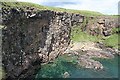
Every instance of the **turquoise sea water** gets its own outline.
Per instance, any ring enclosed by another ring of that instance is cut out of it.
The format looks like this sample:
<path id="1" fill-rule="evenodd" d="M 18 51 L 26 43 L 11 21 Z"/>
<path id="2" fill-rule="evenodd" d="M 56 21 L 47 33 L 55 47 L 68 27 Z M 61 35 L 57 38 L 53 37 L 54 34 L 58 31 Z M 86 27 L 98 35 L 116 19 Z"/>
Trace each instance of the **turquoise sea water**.
<path id="1" fill-rule="evenodd" d="M 99 61 L 103 64 L 104 68 L 103 70 L 95 70 L 91 69 L 79 68 L 81 69 L 74 68 L 74 71 L 73 69 L 71 77 L 74 78 L 118 78 L 118 57 L 113 58 L 115 59 L 104 60 L 106 59 L 100 60 L 99 58 Z"/>
<path id="2" fill-rule="evenodd" d="M 104 68 L 103 70 L 99 70 L 89 69 L 81 68 L 78 66 L 75 65 L 77 64 L 72 64 L 74 63 L 64 61 L 64 60 L 55 64 L 50 64 L 46 66 L 43 66 L 36 76 L 36 79 L 37 80 L 37 78 L 61 78 L 63 73 L 66 72 L 68 72 L 70 74 L 70 78 L 118 78 L 118 67 L 120 67 L 120 65 L 118 65 L 118 59 L 120 59 L 120 55 L 119 57 L 117 56 L 116 55 L 114 59 L 96 59 L 98 60 L 103 64 Z"/>

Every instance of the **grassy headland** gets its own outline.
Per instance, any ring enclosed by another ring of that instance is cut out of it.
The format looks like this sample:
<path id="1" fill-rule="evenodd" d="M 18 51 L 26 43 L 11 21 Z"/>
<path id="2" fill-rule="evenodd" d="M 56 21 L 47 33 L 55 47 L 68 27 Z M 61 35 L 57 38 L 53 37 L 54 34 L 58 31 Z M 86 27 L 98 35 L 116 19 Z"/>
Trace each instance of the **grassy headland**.
<path id="1" fill-rule="evenodd" d="M 78 10 L 68 9 L 60 8 L 52 7 L 44 6 L 37 4 L 26 2 L 1 2 L 3 3 L 3 7 L 10 8 L 20 8 L 25 9 L 25 7 L 33 7 L 39 10 L 49 10 L 62 12 L 75 13 L 76 13 L 87 16 L 97 16 L 104 15 L 102 13 L 98 12 L 91 11 L 83 10 Z"/>

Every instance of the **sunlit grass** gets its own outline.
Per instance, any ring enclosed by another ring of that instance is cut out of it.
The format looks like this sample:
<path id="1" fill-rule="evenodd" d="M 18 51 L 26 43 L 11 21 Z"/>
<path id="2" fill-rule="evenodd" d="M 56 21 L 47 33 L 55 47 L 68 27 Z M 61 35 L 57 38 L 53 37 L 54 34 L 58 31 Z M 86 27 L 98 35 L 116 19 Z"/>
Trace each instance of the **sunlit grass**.
<path id="1" fill-rule="evenodd" d="M 104 42 L 105 46 L 115 48 L 119 48 L 120 49 L 119 45 L 120 45 L 118 41 L 119 34 L 118 36 L 118 34 L 114 34 L 110 36 L 103 41 L 103 44 Z"/>
<path id="2" fill-rule="evenodd" d="M 87 16 L 97 16 L 104 15 L 102 13 L 93 11 L 81 10 L 65 9 L 63 8 L 53 7 L 43 6 L 41 5 L 28 2 L 3 2 L 4 6 L 2 7 L 13 8 L 19 8 L 17 7 L 24 9 L 26 8 L 24 7 L 33 7 L 39 10 L 49 10 L 62 12 L 75 13 L 76 13 Z"/>
<path id="3" fill-rule="evenodd" d="M 1 66 L 0 67 L 0 80 L 5 77 L 5 73 Z"/>
<path id="4" fill-rule="evenodd" d="M 97 42 L 101 41 L 102 37 L 100 36 L 93 36 L 87 33 L 88 32 L 84 32 L 80 29 L 79 25 L 78 27 L 74 27 L 71 33 L 71 40 L 73 40 L 75 42 L 88 41 Z"/>

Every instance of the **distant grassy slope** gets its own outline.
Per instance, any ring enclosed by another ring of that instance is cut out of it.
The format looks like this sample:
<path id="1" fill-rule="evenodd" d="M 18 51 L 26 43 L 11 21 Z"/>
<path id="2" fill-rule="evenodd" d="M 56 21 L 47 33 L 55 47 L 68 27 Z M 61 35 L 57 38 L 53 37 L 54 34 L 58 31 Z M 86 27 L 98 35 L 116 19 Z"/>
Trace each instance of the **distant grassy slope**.
<path id="1" fill-rule="evenodd" d="M 39 10 L 50 10 L 62 12 L 75 13 L 81 14 L 87 16 L 95 16 L 104 15 L 98 12 L 91 11 L 81 10 L 74 10 L 70 9 L 58 8 L 52 7 L 42 6 L 37 4 L 25 2 L 3 2 L 5 8 L 6 7 L 10 7 L 8 8 L 12 7 L 10 8 L 15 7 L 13 8 L 18 7 L 25 9 L 23 8 L 26 7 L 34 7 L 38 9 Z"/>
<path id="2" fill-rule="evenodd" d="M 0 0 L 0 2 L 14 2 L 18 0 L 16 0 Z"/>

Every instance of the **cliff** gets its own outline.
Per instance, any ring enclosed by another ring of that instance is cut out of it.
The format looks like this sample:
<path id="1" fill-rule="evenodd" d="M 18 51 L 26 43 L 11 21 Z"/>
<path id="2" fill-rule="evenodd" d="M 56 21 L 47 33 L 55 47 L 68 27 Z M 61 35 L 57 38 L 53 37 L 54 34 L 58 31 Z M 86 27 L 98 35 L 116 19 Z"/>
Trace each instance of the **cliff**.
<path id="1" fill-rule="evenodd" d="M 30 76 L 36 68 L 36 66 L 39 66 L 43 62 L 47 62 L 54 59 L 59 55 L 65 51 L 68 46 L 70 42 L 70 34 L 71 28 L 69 27 L 75 24 L 79 24 L 83 22 L 83 16 L 82 16 L 78 14 L 71 14 L 64 12 L 65 13 L 51 11 L 49 10 L 38 11 L 34 13 L 34 9 L 28 8 L 28 10 L 24 11 L 23 9 L 13 8 L 9 9 L 5 8 L 2 8 L 2 14 L 3 12 L 2 18 L 4 27 L 2 30 L 2 34 L 4 35 L 2 38 L 3 44 L 2 42 L 2 46 L 3 54 L 2 52 L 3 60 L 3 66 L 5 69 L 7 73 L 7 76 L 9 76 L 13 78 L 24 78 Z"/>
<path id="2" fill-rule="evenodd" d="M 2 8 L 2 25 L 4 26 L 2 29 L 2 63 L 6 73 L 6 78 L 18 78 L 16 79 L 23 78 L 29 78 L 33 77 L 36 73 L 36 70 L 40 68 L 40 64 L 43 63 L 45 63 L 55 59 L 56 57 L 60 55 L 66 50 L 70 43 L 70 35 L 72 26 L 77 25 L 81 26 L 82 25 L 85 23 L 86 24 L 80 28 L 83 28 L 86 32 L 88 29 L 88 33 L 90 30 L 90 35 L 93 29 L 94 30 L 98 28 L 101 30 L 100 33 L 106 35 L 104 31 L 108 31 L 110 29 L 111 31 L 111 28 L 116 27 L 116 22 L 113 18 L 109 19 L 111 18 L 105 19 L 107 18 L 98 17 L 100 18 L 92 17 L 86 21 L 86 17 L 80 14 L 75 13 L 61 12 L 49 10 L 40 10 L 36 8 L 30 7 L 18 8 L 20 7 L 12 8 L 5 7 L 7 6 L 3 3 L 2 2 L 3 7 Z M 96 20 L 97 21 L 91 22 L 93 18 L 94 18 L 98 19 Z"/>
<path id="3" fill-rule="evenodd" d="M 100 16 L 94 17 L 90 17 L 86 19 L 86 25 L 81 27 L 83 28 L 83 30 L 87 31 L 89 34 L 94 35 L 101 35 L 108 36 L 112 34 L 112 29 L 118 27 L 118 18 L 117 17 L 109 16 L 105 15 L 107 16 Z"/>

